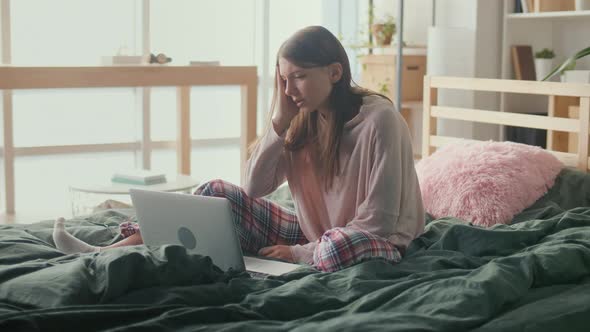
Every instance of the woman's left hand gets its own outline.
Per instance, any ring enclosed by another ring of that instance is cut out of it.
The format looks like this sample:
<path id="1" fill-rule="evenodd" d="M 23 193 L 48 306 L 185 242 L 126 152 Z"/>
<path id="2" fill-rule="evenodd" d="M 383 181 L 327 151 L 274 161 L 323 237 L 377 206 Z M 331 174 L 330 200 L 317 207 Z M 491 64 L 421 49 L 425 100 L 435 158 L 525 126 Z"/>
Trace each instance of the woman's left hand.
<path id="1" fill-rule="evenodd" d="M 294 259 L 291 252 L 290 246 L 284 245 L 275 245 L 273 246 L 265 247 L 259 250 L 258 254 L 262 256 L 281 260 L 293 263 Z"/>

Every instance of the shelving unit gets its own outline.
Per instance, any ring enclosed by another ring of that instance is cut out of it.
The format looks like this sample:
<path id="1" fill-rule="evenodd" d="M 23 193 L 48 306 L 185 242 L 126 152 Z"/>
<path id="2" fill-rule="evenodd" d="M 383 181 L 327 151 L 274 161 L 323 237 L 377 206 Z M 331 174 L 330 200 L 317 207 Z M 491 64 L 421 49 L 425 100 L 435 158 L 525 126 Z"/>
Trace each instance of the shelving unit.
<path id="1" fill-rule="evenodd" d="M 509 20 L 518 20 L 541 19 L 552 19 L 575 18 L 580 18 L 584 19 L 590 17 L 590 10 L 585 10 L 583 11 L 564 11 L 548 12 L 526 13 L 507 13 L 506 18 Z"/>
<path id="2" fill-rule="evenodd" d="M 590 29 L 590 10 L 578 11 L 560 11 L 546 12 L 514 13 L 515 0 L 504 0 L 501 69 L 501 79 L 514 79 L 514 71 L 511 56 L 511 45 L 532 45 L 533 53 L 547 47 L 555 51 L 554 65 L 558 64 L 590 43 L 588 36 Z M 569 117 L 569 107 L 579 105 L 579 100 L 555 98 L 553 99 L 537 95 L 517 95 L 501 93 L 501 110 L 507 112 L 530 113 L 539 113 L 562 117 Z M 547 146 L 558 151 L 567 151 L 569 145 L 567 133 L 549 131 L 547 137 Z M 590 59 L 586 58 L 577 62 L 577 69 L 590 69 Z M 505 139 L 505 128 L 500 126 L 500 138 Z M 552 80 L 559 81 L 559 77 Z"/>

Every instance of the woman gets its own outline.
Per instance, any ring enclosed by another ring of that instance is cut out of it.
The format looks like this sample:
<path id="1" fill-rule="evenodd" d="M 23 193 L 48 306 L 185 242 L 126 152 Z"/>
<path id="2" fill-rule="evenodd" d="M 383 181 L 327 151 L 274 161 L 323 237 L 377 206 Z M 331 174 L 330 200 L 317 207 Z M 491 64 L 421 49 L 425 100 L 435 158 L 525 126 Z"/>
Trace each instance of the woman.
<path id="1" fill-rule="evenodd" d="M 335 271 L 368 259 L 379 258 L 398 263 L 408 243 L 424 231 L 424 215 L 419 186 L 414 167 L 412 146 L 407 126 L 388 98 L 352 85 L 350 66 L 345 50 L 335 36 L 323 27 L 311 26 L 301 30 L 285 41 L 278 51 L 275 76 L 276 81 L 269 128 L 255 145 L 246 168 L 244 189 L 220 180 L 211 181 L 198 188 L 195 194 L 224 197 L 231 202 L 238 233 L 243 251 L 291 262 L 311 264 L 323 271 Z M 74 238 L 63 229 L 63 218 L 56 222 L 54 236 L 57 247 L 66 252 L 103 250 L 88 245 Z M 296 206 L 296 214 L 260 197 L 270 193 L 287 180 Z M 109 247 L 142 244 L 141 236 L 134 225 L 126 224 L 122 232 L 129 237 Z"/>

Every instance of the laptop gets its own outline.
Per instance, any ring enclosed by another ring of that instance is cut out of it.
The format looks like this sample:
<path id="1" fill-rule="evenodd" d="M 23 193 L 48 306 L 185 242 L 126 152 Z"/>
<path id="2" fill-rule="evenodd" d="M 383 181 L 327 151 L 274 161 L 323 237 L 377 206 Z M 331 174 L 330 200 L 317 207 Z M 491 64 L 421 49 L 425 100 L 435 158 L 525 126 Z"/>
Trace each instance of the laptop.
<path id="1" fill-rule="evenodd" d="M 143 241 L 147 246 L 153 246 L 169 244 L 182 245 L 190 252 L 210 257 L 215 265 L 225 271 L 232 270 L 240 272 L 245 270 L 256 276 L 279 275 L 296 270 L 300 265 L 268 259 L 243 255 L 233 220 L 231 207 L 229 201 L 224 198 L 138 189 L 130 189 L 131 198 L 136 211 Z"/>

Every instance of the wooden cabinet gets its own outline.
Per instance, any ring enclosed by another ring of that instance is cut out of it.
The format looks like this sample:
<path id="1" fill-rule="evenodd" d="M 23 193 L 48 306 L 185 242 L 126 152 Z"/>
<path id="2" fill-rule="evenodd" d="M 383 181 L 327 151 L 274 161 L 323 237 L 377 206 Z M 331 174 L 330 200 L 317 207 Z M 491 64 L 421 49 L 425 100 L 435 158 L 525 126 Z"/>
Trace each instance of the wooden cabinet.
<path id="1" fill-rule="evenodd" d="M 360 86 L 367 88 L 383 94 L 395 101 L 397 91 L 396 84 L 397 56 L 394 54 L 364 55 L 359 59 L 362 66 Z M 426 54 L 404 54 L 403 59 L 402 82 L 402 101 L 418 101 L 422 100 L 423 90 L 423 78 L 426 72 Z"/>

